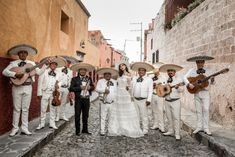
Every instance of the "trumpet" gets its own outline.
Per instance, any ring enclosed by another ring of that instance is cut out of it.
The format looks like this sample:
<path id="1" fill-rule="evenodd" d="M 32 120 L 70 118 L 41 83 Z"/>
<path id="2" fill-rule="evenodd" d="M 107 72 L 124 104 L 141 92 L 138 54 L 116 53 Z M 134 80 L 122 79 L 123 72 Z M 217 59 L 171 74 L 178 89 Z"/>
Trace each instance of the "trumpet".
<path id="1" fill-rule="evenodd" d="M 106 101 L 108 93 L 104 93 L 103 96 L 103 103 L 106 103 Z M 107 85 L 105 89 L 105 91 L 108 90 L 109 92 L 110 86 L 108 82 Z"/>
<path id="2" fill-rule="evenodd" d="M 89 79 L 86 83 L 85 88 L 82 92 L 83 92 L 82 95 L 82 97 L 86 97 L 86 94 L 88 90 L 89 84 L 90 86 L 90 82 Z"/>

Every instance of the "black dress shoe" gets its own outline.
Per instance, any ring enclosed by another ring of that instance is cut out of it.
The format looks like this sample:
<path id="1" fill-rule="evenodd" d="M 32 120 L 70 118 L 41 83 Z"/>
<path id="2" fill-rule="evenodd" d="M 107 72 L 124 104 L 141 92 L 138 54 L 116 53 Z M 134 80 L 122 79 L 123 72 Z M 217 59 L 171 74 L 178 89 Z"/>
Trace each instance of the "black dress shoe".
<path id="1" fill-rule="evenodd" d="M 87 131 L 82 131 L 82 133 L 89 135 L 93 134 Z"/>
<path id="2" fill-rule="evenodd" d="M 80 133 L 76 133 L 76 136 L 80 136 L 81 134 Z"/>

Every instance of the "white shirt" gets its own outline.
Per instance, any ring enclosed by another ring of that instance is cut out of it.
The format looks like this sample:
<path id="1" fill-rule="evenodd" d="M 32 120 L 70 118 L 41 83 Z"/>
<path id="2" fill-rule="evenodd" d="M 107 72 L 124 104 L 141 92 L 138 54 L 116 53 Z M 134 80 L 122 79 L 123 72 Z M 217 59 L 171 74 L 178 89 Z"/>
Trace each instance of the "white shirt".
<path id="1" fill-rule="evenodd" d="M 167 100 L 180 98 L 180 92 L 181 94 L 184 90 L 183 86 L 179 86 L 179 87 L 178 89 L 174 88 L 172 88 L 172 92 L 165 97 Z M 182 83 L 183 81 L 183 79 L 179 76 L 174 76 L 173 78 L 172 76 L 173 82 L 168 84 L 171 86 L 173 86 L 179 83 Z M 167 81 L 168 80 L 164 81 L 167 82 Z"/>
<path id="2" fill-rule="evenodd" d="M 105 99 L 106 99 L 105 101 L 109 103 L 113 102 L 113 100 L 114 102 L 116 98 L 117 86 L 117 81 L 112 79 L 109 80 L 112 82 L 113 86 L 111 86 L 107 87 L 107 84 L 108 80 L 102 79 L 101 79 L 97 82 L 96 91 L 102 95 L 100 95 L 102 98 L 106 88 L 108 88 L 110 92 L 109 93 L 106 97 Z"/>
<path id="3" fill-rule="evenodd" d="M 155 83 L 156 85 L 160 84 L 164 84 L 166 81 L 166 79 L 161 73 L 158 77 L 158 79 L 152 82 Z M 153 92 L 154 93 L 156 94 L 156 89 L 154 89 Z M 153 77 L 152 78 L 153 80 Z"/>
<path id="4" fill-rule="evenodd" d="M 133 77 L 132 86 L 132 93 L 133 97 L 140 98 L 146 98 L 147 100 L 147 101 L 151 102 L 153 90 L 153 83 L 152 78 L 151 78 L 146 75 L 142 77 L 143 79 L 143 81 L 141 82 L 137 82 L 137 79 L 140 77 Z"/>
<path id="5" fill-rule="evenodd" d="M 68 68 L 67 67 L 68 73 L 67 74 L 62 71 L 65 67 L 61 67 L 63 68 L 58 68 L 58 72 L 59 70 L 61 77 L 60 75 L 61 81 L 60 79 L 61 85 L 62 86 L 66 86 L 68 88 L 70 86 L 71 80 L 73 76 L 73 74 L 72 70 L 71 70 Z"/>

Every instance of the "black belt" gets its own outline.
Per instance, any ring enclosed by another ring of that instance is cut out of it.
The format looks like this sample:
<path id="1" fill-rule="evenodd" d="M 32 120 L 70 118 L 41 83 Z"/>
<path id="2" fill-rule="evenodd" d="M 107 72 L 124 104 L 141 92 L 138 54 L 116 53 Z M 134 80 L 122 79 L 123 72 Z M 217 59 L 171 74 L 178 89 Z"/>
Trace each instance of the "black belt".
<path id="1" fill-rule="evenodd" d="M 80 96 L 81 99 L 89 99 L 91 97 L 89 96 Z"/>
<path id="2" fill-rule="evenodd" d="M 25 82 L 21 85 L 24 86 L 32 85 L 32 82 Z"/>
<path id="3" fill-rule="evenodd" d="M 139 100 L 143 100 L 148 98 L 137 97 L 139 98 L 135 97 L 135 99 L 139 101 Z"/>
<path id="4" fill-rule="evenodd" d="M 103 102 L 103 104 L 111 104 L 115 101 L 110 101 L 112 102 Z"/>
<path id="5" fill-rule="evenodd" d="M 60 87 L 64 88 L 68 88 L 68 86 L 67 85 L 63 85 Z"/>
<path id="6" fill-rule="evenodd" d="M 176 98 L 172 99 L 169 99 L 171 100 L 165 99 L 165 101 L 172 102 L 173 102 L 180 99 L 181 98 Z"/>

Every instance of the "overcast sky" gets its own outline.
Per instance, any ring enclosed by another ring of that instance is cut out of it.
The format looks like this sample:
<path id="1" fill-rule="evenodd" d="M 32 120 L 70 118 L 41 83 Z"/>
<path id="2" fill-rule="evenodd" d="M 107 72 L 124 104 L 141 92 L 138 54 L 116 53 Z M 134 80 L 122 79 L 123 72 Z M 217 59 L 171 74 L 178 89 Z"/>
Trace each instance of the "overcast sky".
<path id="1" fill-rule="evenodd" d="M 127 41 L 125 51 L 130 59 L 130 61 L 139 61 L 140 57 L 140 42 L 136 42 L 136 37 L 141 35 L 141 33 L 137 31 L 135 32 L 129 30 L 140 30 L 140 25 L 132 25 L 129 23 L 143 22 L 143 33 L 144 29 L 148 28 L 148 23 L 150 23 L 151 19 L 155 18 L 164 0 L 81 0 L 91 14 L 89 21 L 89 30 L 101 30 L 105 38 L 112 39 L 108 42 L 116 49 L 124 50 L 124 45 L 125 39 L 134 41 Z"/>

